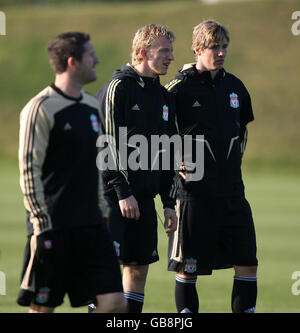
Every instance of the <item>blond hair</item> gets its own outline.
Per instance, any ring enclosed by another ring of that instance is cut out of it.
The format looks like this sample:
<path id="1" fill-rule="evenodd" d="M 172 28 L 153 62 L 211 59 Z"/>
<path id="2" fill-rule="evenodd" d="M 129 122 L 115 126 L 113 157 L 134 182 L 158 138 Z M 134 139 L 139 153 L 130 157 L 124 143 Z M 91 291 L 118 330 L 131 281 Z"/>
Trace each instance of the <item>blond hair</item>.
<path id="1" fill-rule="evenodd" d="M 203 50 L 209 47 L 213 43 L 221 43 L 224 39 L 229 43 L 230 39 L 228 30 L 225 26 L 214 20 L 210 19 L 211 20 L 206 20 L 202 22 L 198 25 L 194 27 L 192 38 L 192 49 L 195 53 L 196 50 Z"/>
<path id="2" fill-rule="evenodd" d="M 152 43 L 156 38 L 163 37 L 167 37 L 172 44 L 175 40 L 175 36 L 174 33 L 168 30 L 165 26 L 161 26 L 154 24 L 148 24 L 137 31 L 134 37 L 132 45 L 131 59 L 131 63 L 133 66 L 138 64 L 142 62 L 142 58 L 140 54 L 141 49 L 146 49 L 150 47 Z"/>

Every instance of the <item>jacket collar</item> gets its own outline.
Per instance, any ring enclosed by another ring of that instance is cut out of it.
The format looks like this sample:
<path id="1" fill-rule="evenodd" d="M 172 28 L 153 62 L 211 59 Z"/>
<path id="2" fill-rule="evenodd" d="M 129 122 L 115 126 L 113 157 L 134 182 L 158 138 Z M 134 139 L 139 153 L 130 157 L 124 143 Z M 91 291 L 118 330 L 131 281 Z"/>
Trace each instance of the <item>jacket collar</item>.
<path id="1" fill-rule="evenodd" d="M 119 76 L 123 76 L 130 77 L 137 81 L 138 84 L 143 88 L 149 88 L 155 85 L 156 85 L 160 84 L 160 80 L 158 75 L 156 78 L 147 77 L 139 75 L 130 64 L 127 64 L 121 68 L 121 69 L 122 70 L 115 72 L 119 74 L 114 75 L 115 77 Z"/>
<path id="2" fill-rule="evenodd" d="M 226 71 L 223 69 L 225 68 L 220 69 L 214 78 L 215 79 L 212 79 L 210 71 L 204 71 L 200 73 L 197 69 L 196 67 L 196 63 L 190 63 L 184 65 L 181 71 L 184 74 L 188 76 L 196 76 L 201 78 L 202 80 L 210 82 L 216 82 L 222 80 L 226 75 Z"/>

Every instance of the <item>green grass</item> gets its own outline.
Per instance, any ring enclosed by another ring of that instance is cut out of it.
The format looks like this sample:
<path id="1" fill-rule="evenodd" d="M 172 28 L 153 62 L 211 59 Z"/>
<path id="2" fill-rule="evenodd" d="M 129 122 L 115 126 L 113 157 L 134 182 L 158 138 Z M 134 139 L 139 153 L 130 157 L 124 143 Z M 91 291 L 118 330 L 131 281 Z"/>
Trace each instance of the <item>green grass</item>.
<path id="1" fill-rule="evenodd" d="M 300 270 L 299 262 L 300 244 L 299 240 L 300 230 L 299 218 L 300 212 L 299 202 L 300 192 L 300 174 L 292 174 L 268 172 L 265 170 L 261 172 L 245 171 L 245 180 L 247 197 L 252 206 L 257 235 L 259 265 L 258 278 L 258 293 L 257 312 L 264 313 L 275 313 L 300 312 L 300 296 L 294 296 L 291 292 L 292 283 L 296 281 L 291 280 L 292 272 Z M 19 286 L 19 279 L 25 242 L 25 218 L 22 200 L 18 182 L 18 172 L 16 163 L 8 162 L 0 162 L 0 186 L 1 190 L 0 199 L 0 270 L 6 274 L 6 296 L 0 296 L 0 313 L 12 313 L 27 312 L 27 308 L 19 307 L 15 301 Z M 159 244 L 160 262 L 151 265 L 146 290 L 144 312 L 156 313 L 167 312 L 176 312 L 174 300 L 174 272 L 167 272 L 167 238 L 159 221 Z M 221 271 L 217 271 L 211 276 L 203 276 L 198 278 L 197 287 L 199 294 L 200 312 L 230 312 L 230 301 L 232 284 L 233 270 L 229 269 Z M 67 296 L 63 305 L 55 311 L 59 313 L 86 312 L 86 308 L 71 309 Z M 162 216 L 160 200 L 156 200 L 158 212 Z"/>
<path id="2" fill-rule="evenodd" d="M 1 108 L 0 113 L 0 156 L 16 156 L 19 112 L 29 99 L 47 85 L 53 81 L 53 75 L 46 50 L 47 43 L 59 33 L 69 30 L 86 31 L 90 33 L 98 55 L 101 61 L 97 68 L 99 79 L 85 88 L 93 94 L 110 78 L 114 70 L 130 60 L 131 43 L 135 32 L 140 26 L 152 22 L 166 25 L 175 32 L 177 38 L 174 45 L 175 59 L 167 75 L 161 78 L 162 83 L 167 83 L 184 64 L 194 60 L 191 48 L 191 36 L 193 27 L 203 19 L 215 18 L 229 27 L 231 39 L 225 68 L 235 74 L 243 80 L 252 97 L 255 118 L 255 122 L 249 126 L 251 143 L 247 149 L 249 160 L 274 160 L 291 161 L 300 165 L 300 139 L 299 135 L 300 117 L 299 109 L 300 101 L 299 93 L 300 79 L 299 68 L 300 36 L 293 36 L 291 29 L 293 22 L 291 16 L 294 11 L 299 10 L 299 0 L 226 1 L 213 5 L 202 4 L 199 0 L 187 1 L 149 1 L 101 3 L 68 4 L 21 6 L 8 6 L 1 9 L 6 13 L 7 36 L 0 36 L 0 70 L 1 74 L 0 87 Z"/>

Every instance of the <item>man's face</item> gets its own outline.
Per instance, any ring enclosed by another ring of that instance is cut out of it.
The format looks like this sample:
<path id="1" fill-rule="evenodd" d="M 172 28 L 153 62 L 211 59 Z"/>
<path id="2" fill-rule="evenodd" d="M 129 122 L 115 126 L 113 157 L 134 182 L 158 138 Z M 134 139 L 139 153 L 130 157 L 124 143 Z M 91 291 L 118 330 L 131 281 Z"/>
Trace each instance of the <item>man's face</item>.
<path id="1" fill-rule="evenodd" d="M 195 52 L 198 57 L 198 67 L 203 70 L 213 71 L 218 70 L 222 68 L 224 64 L 226 55 L 227 53 L 228 41 L 223 39 L 220 43 L 216 43 L 214 42 L 207 48 L 203 50 Z"/>
<path id="2" fill-rule="evenodd" d="M 94 81 L 97 79 L 97 75 L 95 69 L 95 65 L 99 63 L 99 60 L 95 54 L 95 50 L 93 46 L 89 40 L 88 42 L 86 42 L 84 46 L 85 50 L 83 54 L 82 59 L 78 64 L 77 66 L 76 75 L 77 75 L 79 80 L 84 84 Z"/>
<path id="3" fill-rule="evenodd" d="M 172 42 L 170 42 L 168 38 L 163 36 L 156 39 L 152 42 L 152 44 L 146 51 L 148 67 L 150 73 L 153 78 L 159 75 L 163 75 L 167 74 L 168 68 L 170 64 L 174 59 Z"/>

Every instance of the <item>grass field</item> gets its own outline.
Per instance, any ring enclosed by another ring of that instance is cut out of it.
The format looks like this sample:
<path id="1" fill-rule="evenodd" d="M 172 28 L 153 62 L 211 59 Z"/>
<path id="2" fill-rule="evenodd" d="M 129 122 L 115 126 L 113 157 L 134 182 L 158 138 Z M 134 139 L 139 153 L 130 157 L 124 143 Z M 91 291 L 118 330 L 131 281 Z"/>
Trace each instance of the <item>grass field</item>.
<path id="1" fill-rule="evenodd" d="M 282 173 L 259 172 L 255 173 L 248 171 L 245 175 L 246 192 L 248 200 L 251 202 L 256 225 L 259 263 L 257 312 L 272 313 L 300 312 L 300 295 L 296 296 L 291 293 L 291 288 L 294 281 L 291 278 L 293 271 L 300 271 L 300 244 L 299 240 L 300 232 L 299 218 L 300 214 L 299 200 L 300 194 L 300 174 L 289 175 Z M 17 168 L 15 163 L 2 163 L 0 167 L 1 171 L 0 178 L 0 223 L 1 227 L 0 238 L 0 270 L 6 275 L 6 295 L 0 295 L 0 313 L 12 313 L 27 312 L 26 308 L 18 307 L 15 301 L 19 285 L 19 278 L 25 242 L 25 219 L 21 193 L 19 189 Z M 158 224 L 160 261 L 151 266 L 147 285 L 144 312 L 156 313 L 167 312 L 176 312 L 174 301 L 174 273 L 166 271 L 167 241 L 162 225 Z M 211 276 L 199 277 L 197 284 L 200 301 L 200 311 L 205 313 L 216 312 L 230 312 L 230 302 L 233 271 L 229 270 L 217 271 Z M 55 312 L 86 312 L 86 308 L 72 309 L 66 296 L 65 303 Z M 160 201 L 157 200 L 158 213 L 162 216 Z"/>

